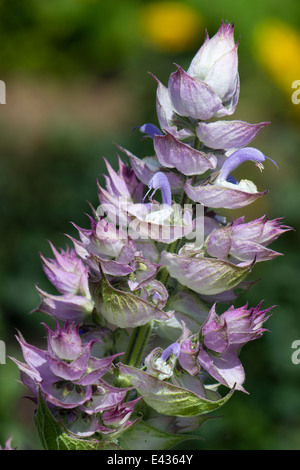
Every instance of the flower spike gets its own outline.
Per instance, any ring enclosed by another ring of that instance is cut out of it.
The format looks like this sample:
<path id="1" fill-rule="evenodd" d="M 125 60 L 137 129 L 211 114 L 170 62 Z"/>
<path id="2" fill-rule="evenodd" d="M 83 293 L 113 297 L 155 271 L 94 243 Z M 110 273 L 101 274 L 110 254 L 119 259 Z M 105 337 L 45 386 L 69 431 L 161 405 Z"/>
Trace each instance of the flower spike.
<path id="1" fill-rule="evenodd" d="M 130 164 L 124 164 L 118 155 L 119 169 L 114 169 L 108 159 L 104 159 L 107 169 L 102 187 L 98 181 L 99 207 L 93 210 L 89 228 L 82 228 L 73 223 L 79 238 L 68 235 L 75 248 L 60 251 L 52 246 L 53 260 L 41 256 L 45 274 L 58 292 L 49 294 L 37 287 L 41 300 L 37 310 L 51 316 L 56 322 L 55 330 L 44 324 L 47 331 L 46 349 L 29 345 L 20 334 L 17 338 L 24 357 L 24 362 L 13 359 L 19 368 L 22 382 L 30 391 L 37 406 L 36 423 L 42 443 L 47 450 L 98 450 L 169 449 L 187 439 L 182 433 L 196 430 L 208 419 L 206 415 L 224 405 L 236 391 L 247 393 L 244 387 L 246 376 L 239 354 L 246 344 L 261 337 L 267 331 L 264 325 L 270 316 L 270 308 L 244 306 L 236 308 L 232 303 L 255 283 L 245 279 L 257 264 L 282 255 L 268 246 L 291 227 L 281 224 L 282 218 L 270 219 L 265 216 L 246 222 L 244 216 L 227 223 L 226 213 L 218 214 L 215 209 L 239 209 L 255 201 L 267 192 L 259 192 L 254 182 L 244 179 L 237 181 L 232 174 L 242 162 L 253 161 L 261 171 L 266 159 L 273 160 L 256 148 L 247 147 L 269 122 L 253 124 L 244 121 L 221 119 L 234 113 L 239 98 L 238 43 L 234 41 L 234 25 L 222 21 L 219 31 L 210 38 L 206 32 L 205 42 L 195 55 L 186 71 L 179 67 L 169 76 L 167 88 L 156 78 L 156 108 L 158 124 L 146 123 L 136 128 L 153 144 L 153 153 L 141 159 L 117 144 L 118 149 L 127 156 Z M 228 393 L 219 392 L 220 384 L 230 389 Z M 4 449 L 11 449 L 9 440 Z M 159 198 L 153 198 L 159 189 Z"/>

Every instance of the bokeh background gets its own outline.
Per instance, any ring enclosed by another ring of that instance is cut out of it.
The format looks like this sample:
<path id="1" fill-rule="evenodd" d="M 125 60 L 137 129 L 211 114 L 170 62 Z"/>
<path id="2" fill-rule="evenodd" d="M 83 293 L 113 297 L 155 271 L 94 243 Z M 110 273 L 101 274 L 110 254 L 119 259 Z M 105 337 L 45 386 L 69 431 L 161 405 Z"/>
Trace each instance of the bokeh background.
<path id="1" fill-rule="evenodd" d="M 40 445 L 33 422 L 34 405 L 23 396 L 27 392 L 19 382 L 18 369 L 8 356 L 22 357 L 14 336 L 19 329 L 31 344 L 44 346 L 45 330 L 39 323 L 50 319 L 39 313 L 28 314 L 39 304 L 35 284 L 50 292 L 51 287 L 43 273 L 39 253 L 50 256 L 49 239 L 57 246 L 66 247 L 66 233 L 77 236 L 71 222 L 87 227 L 88 201 L 97 206 L 96 180 L 104 171 L 103 156 L 116 167 L 116 142 L 141 157 L 151 153 L 151 142 L 141 140 L 141 134 L 131 129 L 146 122 L 157 123 L 155 112 L 156 85 L 149 71 L 166 84 L 176 62 L 186 69 L 204 39 L 205 29 L 213 36 L 223 19 L 235 24 L 235 39 L 240 38 L 239 55 L 241 90 L 239 105 L 233 118 L 251 122 L 272 121 L 252 144 L 279 163 L 279 171 L 269 161 L 261 175 L 253 165 L 246 163 L 238 170 L 241 176 L 255 181 L 260 190 L 269 189 L 269 194 L 243 211 L 226 212 L 230 218 L 245 213 L 247 221 L 267 213 L 271 218 L 284 217 L 284 223 L 295 228 L 273 244 L 272 248 L 282 252 L 284 256 L 255 266 L 250 279 L 261 279 L 247 294 L 238 299 L 236 306 L 248 302 L 253 307 L 263 298 L 265 307 L 277 305 L 267 326 L 270 330 L 261 340 L 246 345 L 240 356 L 245 367 L 247 395 L 237 392 L 216 417 L 205 424 L 198 434 L 204 439 L 197 444 L 197 449 L 300 449 L 300 366 L 291 361 L 293 340 L 300 339 L 299 265 L 300 139 L 300 106 L 292 103 L 292 82 L 300 79 L 300 3 L 296 0 L 276 2 L 270 0 L 154 1 L 130 0 L 13 0 L 0 0 L 0 79 L 6 83 L 6 104 L 0 104 L 0 216 L 1 232 L 0 255 L 0 337 L 7 345 L 7 363 L 0 366 L 0 445 L 13 434 L 13 445 L 21 449 L 39 449 Z M 195 449 L 195 441 L 189 441 L 184 448 Z"/>

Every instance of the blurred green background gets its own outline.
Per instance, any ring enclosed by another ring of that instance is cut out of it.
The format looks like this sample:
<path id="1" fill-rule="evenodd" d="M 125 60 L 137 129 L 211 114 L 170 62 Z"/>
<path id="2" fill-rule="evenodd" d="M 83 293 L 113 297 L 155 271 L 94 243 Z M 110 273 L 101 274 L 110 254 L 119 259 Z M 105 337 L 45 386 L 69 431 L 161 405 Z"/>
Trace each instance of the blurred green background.
<path id="1" fill-rule="evenodd" d="M 155 112 L 155 82 L 147 72 L 153 72 L 165 85 L 176 62 L 186 69 L 204 39 L 205 29 L 213 36 L 223 19 L 235 24 L 235 39 L 241 38 L 239 52 L 241 87 L 240 101 L 233 118 L 251 122 L 272 121 L 252 144 L 279 163 L 279 171 L 269 162 L 261 175 L 253 165 L 246 163 L 239 169 L 239 176 L 254 180 L 260 190 L 270 189 L 266 196 L 243 211 L 226 212 L 229 218 L 245 214 L 248 221 L 267 213 L 271 218 L 284 217 L 284 223 L 295 228 L 273 244 L 272 248 L 282 252 L 285 256 L 255 266 L 250 279 L 261 279 L 250 291 L 236 302 L 237 307 L 247 301 L 254 307 L 263 298 L 265 307 L 278 305 L 267 325 L 270 331 L 261 339 L 246 346 L 240 356 L 246 371 L 245 387 L 250 395 L 237 392 L 217 416 L 223 416 L 207 422 L 199 433 L 203 439 L 197 449 L 300 449 L 300 366 L 292 363 L 292 341 L 300 339 L 299 284 L 299 216 L 300 187 L 299 147 L 300 106 L 292 103 L 292 82 L 300 79 L 300 3 L 296 0 L 277 2 L 269 0 L 212 1 L 70 0 L 0 0 L 0 79 L 6 83 L 6 105 L 0 105 L 0 213 L 1 233 L 0 256 L 0 337 L 7 345 L 7 364 L 0 366 L 0 445 L 13 434 L 13 445 L 21 449 L 39 449 L 40 445 L 33 423 L 34 405 L 22 396 L 27 392 L 20 383 L 18 369 L 8 356 L 23 359 L 14 336 L 19 329 L 30 343 L 44 346 L 45 331 L 40 322 L 51 322 L 45 315 L 28 313 L 37 306 L 39 299 L 34 283 L 50 292 L 51 288 L 42 270 L 39 253 L 50 256 L 49 239 L 58 247 L 67 245 L 66 233 L 77 236 L 70 220 L 87 227 L 88 201 L 97 206 L 96 180 L 104 171 L 103 155 L 115 166 L 117 157 L 115 141 L 140 157 L 151 153 L 151 142 L 141 140 L 141 134 L 131 129 L 146 122 L 157 123 Z M 190 448 L 195 449 L 195 442 L 191 440 Z"/>

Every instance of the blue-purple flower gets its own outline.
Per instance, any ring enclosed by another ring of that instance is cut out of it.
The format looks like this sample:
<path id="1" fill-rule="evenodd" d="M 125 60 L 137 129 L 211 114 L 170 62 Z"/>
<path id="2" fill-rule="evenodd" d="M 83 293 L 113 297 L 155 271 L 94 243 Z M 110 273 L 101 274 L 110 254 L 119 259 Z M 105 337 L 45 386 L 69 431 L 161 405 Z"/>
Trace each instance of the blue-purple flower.
<path id="1" fill-rule="evenodd" d="M 246 206 L 253 202 L 258 198 L 263 196 L 267 191 L 263 192 L 259 192 L 256 186 L 252 181 L 245 179 L 240 180 L 239 182 L 234 179 L 231 174 L 240 164 L 248 160 L 255 162 L 260 170 L 263 168 L 262 163 L 267 157 L 257 149 L 249 147 L 245 147 L 234 152 L 226 159 L 219 172 L 212 176 L 211 180 L 205 180 L 196 186 L 192 186 L 190 181 L 186 182 L 185 189 L 186 193 L 192 200 L 203 204 L 208 207 L 215 208 L 237 209 Z"/>

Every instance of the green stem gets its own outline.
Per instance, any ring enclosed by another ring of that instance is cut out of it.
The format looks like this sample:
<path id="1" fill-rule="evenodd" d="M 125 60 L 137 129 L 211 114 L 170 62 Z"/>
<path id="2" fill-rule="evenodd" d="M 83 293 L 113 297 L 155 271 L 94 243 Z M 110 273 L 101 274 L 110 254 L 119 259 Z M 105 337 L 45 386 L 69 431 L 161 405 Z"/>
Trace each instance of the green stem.
<path id="1" fill-rule="evenodd" d="M 152 321 L 144 325 L 136 327 L 133 331 L 126 351 L 122 362 L 127 365 L 135 367 L 138 367 L 141 361 L 142 356 L 152 330 L 153 323 Z"/>

